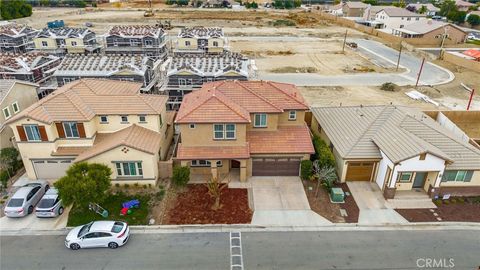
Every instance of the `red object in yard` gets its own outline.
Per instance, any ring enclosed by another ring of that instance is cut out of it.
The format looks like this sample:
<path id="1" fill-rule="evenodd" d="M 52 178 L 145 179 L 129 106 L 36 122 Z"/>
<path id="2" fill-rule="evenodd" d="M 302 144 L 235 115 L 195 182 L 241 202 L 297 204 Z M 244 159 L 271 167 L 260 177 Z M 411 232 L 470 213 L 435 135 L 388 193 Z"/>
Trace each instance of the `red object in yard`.
<path id="1" fill-rule="evenodd" d="M 467 107 L 467 111 L 470 110 L 471 103 L 475 92 L 475 89 L 472 89 L 471 92 L 469 100 Z"/>
<path id="2" fill-rule="evenodd" d="M 122 208 L 121 211 L 121 215 L 125 216 L 125 214 L 126 216 L 129 209 L 127 208 Z"/>
<path id="3" fill-rule="evenodd" d="M 480 60 L 480 50 L 472 49 L 466 51 L 464 51 L 463 54 L 474 58 L 478 61 Z"/>

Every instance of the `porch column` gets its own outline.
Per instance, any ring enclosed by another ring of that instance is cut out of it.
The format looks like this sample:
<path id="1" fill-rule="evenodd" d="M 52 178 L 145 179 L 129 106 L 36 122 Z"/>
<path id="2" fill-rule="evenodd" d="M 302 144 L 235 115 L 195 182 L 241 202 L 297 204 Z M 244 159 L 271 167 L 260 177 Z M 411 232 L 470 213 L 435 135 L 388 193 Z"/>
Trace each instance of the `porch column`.
<path id="1" fill-rule="evenodd" d="M 242 182 L 246 182 L 247 180 L 247 160 L 240 160 L 240 181 Z"/>
<path id="2" fill-rule="evenodd" d="M 209 160 L 211 164 L 211 170 L 212 176 L 213 178 L 217 178 L 218 180 L 218 175 L 217 160 Z"/>
<path id="3" fill-rule="evenodd" d="M 392 199 L 395 197 L 396 189 L 396 185 L 397 175 L 398 173 L 395 167 L 395 165 L 389 177 L 391 178 L 384 181 L 388 181 L 390 180 L 389 184 L 386 186 L 385 187 L 383 194 L 384 198 L 387 199 Z"/>

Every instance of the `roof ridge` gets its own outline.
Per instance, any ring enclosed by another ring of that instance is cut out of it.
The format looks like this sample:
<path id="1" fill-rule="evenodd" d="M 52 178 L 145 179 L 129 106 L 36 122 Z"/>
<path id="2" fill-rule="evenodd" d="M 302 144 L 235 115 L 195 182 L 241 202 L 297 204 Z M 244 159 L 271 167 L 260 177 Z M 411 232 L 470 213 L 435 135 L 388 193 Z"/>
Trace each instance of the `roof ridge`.
<path id="1" fill-rule="evenodd" d="M 282 89 L 274 84 L 274 82 L 268 81 L 267 82 L 267 83 L 276 89 L 280 91 L 290 98 L 291 99 L 295 100 L 296 102 L 300 104 L 309 107 L 306 104 L 300 101 L 295 97 L 291 96 L 290 94 L 286 92 Z M 290 84 L 288 85 L 293 85 L 291 84 Z"/>
<path id="2" fill-rule="evenodd" d="M 143 94 L 139 92 L 138 91 L 137 96 L 138 96 L 143 100 L 144 100 L 147 105 L 152 109 L 157 112 L 159 113 L 162 111 L 158 111 L 156 107 L 153 106 L 147 98 L 148 97 L 154 97 L 152 96 Z"/>
<path id="3" fill-rule="evenodd" d="M 220 91 L 216 91 L 216 87 L 215 86 L 214 91 L 212 97 L 215 97 L 226 106 L 236 113 L 239 116 L 250 122 L 250 117 L 246 118 L 242 115 L 234 108 L 225 102 L 226 101 L 221 99 L 226 99 L 228 100 L 240 108 L 244 110 L 249 115 L 250 112 L 241 106 L 237 104 L 233 101 L 231 100 L 225 95 Z M 221 94 L 219 96 L 217 93 L 217 92 Z M 221 96 L 221 98 L 218 97 Z"/>
<path id="4" fill-rule="evenodd" d="M 271 102 L 271 101 L 264 97 L 258 94 L 254 91 L 249 88 L 239 81 L 234 81 L 235 84 L 239 84 L 242 87 L 248 91 L 261 99 L 272 106 L 273 107 L 281 111 L 282 112 L 284 112 L 284 110 L 280 108 Z"/>
<path id="5" fill-rule="evenodd" d="M 79 107 L 77 103 L 73 101 L 69 95 L 69 94 L 73 96 L 73 95 L 82 101 L 82 102 L 93 114 L 97 114 L 84 102 L 84 100 L 73 91 L 73 88 L 70 88 L 70 91 L 66 91 L 63 93 L 66 97 L 73 105 L 85 118 L 89 119 L 89 118 L 84 111 L 84 110 Z M 91 88 L 87 86 L 90 90 L 91 90 Z M 83 84 L 85 84 L 84 82 Z"/>

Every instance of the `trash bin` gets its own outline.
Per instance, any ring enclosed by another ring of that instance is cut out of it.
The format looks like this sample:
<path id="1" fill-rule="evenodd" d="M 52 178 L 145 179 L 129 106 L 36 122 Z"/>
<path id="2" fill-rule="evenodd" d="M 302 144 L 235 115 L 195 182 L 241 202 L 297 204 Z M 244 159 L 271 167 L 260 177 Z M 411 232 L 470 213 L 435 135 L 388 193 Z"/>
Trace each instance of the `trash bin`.
<path id="1" fill-rule="evenodd" d="M 344 202 L 345 195 L 344 194 L 343 190 L 340 188 L 332 188 L 331 191 L 330 195 L 332 203 L 333 202 L 340 203 Z"/>

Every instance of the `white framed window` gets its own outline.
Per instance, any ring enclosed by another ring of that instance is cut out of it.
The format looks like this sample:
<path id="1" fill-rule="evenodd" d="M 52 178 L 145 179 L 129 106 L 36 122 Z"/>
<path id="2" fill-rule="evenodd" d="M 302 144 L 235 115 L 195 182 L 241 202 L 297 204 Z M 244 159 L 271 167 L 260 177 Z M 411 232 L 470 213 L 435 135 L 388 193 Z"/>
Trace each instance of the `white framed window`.
<path id="1" fill-rule="evenodd" d="M 180 79 L 179 77 L 178 82 L 178 84 L 181 86 L 186 86 L 186 79 Z"/>
<path id="2" fill-rule="evenodd" d="M 267 127 L 267 115 L 265 114 L 254 114 L 254 127 Z"/>
<path id="3" fill-rule="evenodd" d="M 12 105 L 13 111 L 15 114 L 19 112 L 20 110 L 18 103 L 19 102 L 14 102 Z"/>
<path id="4" fill-rule="evenodd" d="M 105 115 L 100 115 L 100 122 L 101 124 L 105 124 L 108 123 L 108 117 Z"/>
<path id="5" fill-rule="evenodd" d="M 28 141 L 41 141 L 41 136 L 39 130 L 38 125 L 23 125 L 27 138 Z"/>
<path id="6" fill-rule="evenodd" d="M 2 109 L 5 119 L 7 119 L 11 117 L 11 113 L 10 112 L 9 107 L 6 107 Z"/>
<path id="7" fill-rule="evenodd" d="M 235 124 L 214 124 L 214 139 L 217 140 L 232 140 L 236 138 L 236 128 Z"/>
<path id="8" fill-rule="evenodd" d="M 42 47 L 48 47 L 48 42 L 46 41 L 42 41 L 41 43 Z"/>
<path id="9" fill-rule="evenodd" d="M 189 124 L 189 128 L 191 129 L 195 129 L 196 125 L 194 124 Z"/>
<path id="10" fill-rule="evenodd" d="M 445 181 L 452 182 L 470 182 L 472 178 L 473 174 L 473 171 L 463 170 L 446 170 L 443 175 L 442 177 L 442 181 L 445 182 Z"/>
<path id="11" fill-rule="evenodd" d="M 139 122 L 142 123 L 146 123 L 146 115 L 141 115 L 137 116 L 139 117 Z"/>
<path id="12" fill-rule="evenodd" d="M 153 41 L 151 40 L 145 40 L 144 42 L 145 46 L 153 46 Z"/>
<path id="13" fill-rule="evenodd" d="M 140 162 L 115 162 L 116 169 L 118 177 L 119 176 L 143 176 L 143 172 L 142 163 Z"/>
<path id="14" fill-rule="evenodd" d="M 192 160 L 191 162 L 191 166 L 194 167 L 211 167 L 211 162 L 207 160 Z M 223 165 L 222 161 L 221 160 L 216 162 L 217 167 L 222 167 Z"/>
<path id="15" fill-rule="evenodd" d="M 63 122 L 63 125 L 66 139 L 67 138 L 79 138 L 79 136 L 77 124 L 76 122 Z"/>
<path id="16" fill-rule="evenodd" d="M 120 116 L 121 118 L 121 123 L 128 123 L 128 116 L 126 115 L 122 115 Z"/>
<path id="17" fill-rule="evenodd" d="M 296 120 L 296 111 L 294 110 L 290 111 L 289 112 L 288 120 Z"/>
<path id="18" fill-rule="evenodd" d="M 413 174 L 412 172 L 401 172 L 400 174 L 399 172 L 398 178 L 398 182 L 401 183 L 406 183 L 411 182 Z"/>
<path id="19" fill-rule="evenodd" d="M 139 46 L 141 42 L 139 41 L 141 40 L 135 39 L 130 39 L 130 44 L 131 46 L 135 46 L 135 47 Z"/>
<path id="20" fill-rule="evenodd" d="M 218 41 L 213 41 L 213 47 L 218 47 L 219 45 L 218 46 Z"/>
<path id="21" fill-rule="evenodd" d="M 411 21 L 411 17 L 409 17 L 408 16 L 407 21 Z"/>

